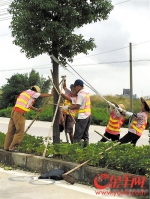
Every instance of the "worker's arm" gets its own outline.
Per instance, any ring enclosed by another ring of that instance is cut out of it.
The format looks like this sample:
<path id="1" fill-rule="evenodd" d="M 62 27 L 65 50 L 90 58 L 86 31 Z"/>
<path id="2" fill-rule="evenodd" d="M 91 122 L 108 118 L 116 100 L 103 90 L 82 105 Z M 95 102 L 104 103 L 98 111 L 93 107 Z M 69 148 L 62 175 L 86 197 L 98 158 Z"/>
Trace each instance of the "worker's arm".
<path id="1" fill-rule="evenodd" d="M 64 91 L 67 87 L 66 86 L 66 79 L 64 79 L 63 87 Z"/>
<path id="2" fill-rule="evenodd" d="M 80 105 L 78 104 L 74 104 L 70 106 L 67 105 L 63 106 L 62 107 L 63 110 L 69 110 L 67 109 L 74 110 L 79 110 L 80 109 Z"/>
<path id="3" fill-rule="evenodd" d="M 41 108 L 37 108 L 33 106 L 30 106 L 30 109 L 35 110 L 33 111 L 40 112 L 41 110 Z"/>
<path id="4" fill-rule="evenodd" d="M 61 92 L 61 96 L 65 99 L 70 101 L 71 103 L 72 101 L 71 97 L 68 96 L 62 93 Z"/>
<path id="5" fill-rule="evenodd" d="M 54 91 L 52 88 L 51 93 L 52 94 L 44 93 L 40 93 L 40 96 L 38 97 L 51 97 L 53 95 Z"/>

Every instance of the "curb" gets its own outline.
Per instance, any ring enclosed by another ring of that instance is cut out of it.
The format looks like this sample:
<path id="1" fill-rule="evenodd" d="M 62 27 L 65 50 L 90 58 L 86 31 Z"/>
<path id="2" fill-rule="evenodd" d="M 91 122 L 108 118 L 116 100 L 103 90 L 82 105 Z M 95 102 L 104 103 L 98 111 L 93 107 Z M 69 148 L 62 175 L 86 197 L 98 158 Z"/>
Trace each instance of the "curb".
<path id="1" fill-rule="evenodd" d="M 49 158 L 37 156 L 31 154 L 10 152 L 2 149 L 0 149 L 0 163 L 5 165 L 16 166 L 29 171 L 33 172 L 37 172 L 42 174 L 46 173 L 52 169 L 60 169 L 65 171 L 66 172 L 76 167 L 78 164 L 70 162 L 65 162 L 65 161 L 52 158 Z M 93 181 L 95 177 L 99 174 L 107 174 L 110 176 L 121 177 L 123 178 L 125 174 L 128 175 L 132 176 L 139 177 L 133 174 L 125 173 L 120 171 L 116 171 L 105 168 L 101 168 L 85 165 L 76 170 L 69 174 L 81 183 L 86 184 L 94 185 Z M 146 182 L 146 187 L 148 186 L 149 188 L 150 181 L 147 177 L 145 184 Z M 140 179 L 141 178 L 146 176 L 140 176 Z M 106 184 L 106 182 L 104 179 L 104 184 Z M 138 187 L 139 189 L 139 185 L 137 182 Z"/>

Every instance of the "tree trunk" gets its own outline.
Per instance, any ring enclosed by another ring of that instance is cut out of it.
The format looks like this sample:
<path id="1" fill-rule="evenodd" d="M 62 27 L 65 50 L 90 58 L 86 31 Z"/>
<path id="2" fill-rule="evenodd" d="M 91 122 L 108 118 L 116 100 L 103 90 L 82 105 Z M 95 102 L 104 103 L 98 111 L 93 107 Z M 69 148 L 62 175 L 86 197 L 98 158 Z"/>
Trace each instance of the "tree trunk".
<path id="1" fill-rule="evenodd" d="M 59 107 L 58 109 L 54 123 L 53 128 L 53 143 L 60 143 L 60 139 L 59 124 Z M 57 64 L 54 60 L 53 62 L 53 80 L 54 84 L 58 90 L 59 87 L 59 67 L 58 62 Z M 56 103 L 58 103 L 58 99 L 59 97 L 56 91 L 55 90 L 54 88 L 54 104 L 58 104 Z M 57 58 L 58 58 L 58 53 L 55 51 L 53 51 L 53 55 Z M 54 105 L 54 114 L 55 112 L 56 106 Z M 56 44 L 53 43 L 53 45 L 56 45 Z M 56 49 L 56 46 L 55 47 L 54 49 Z"/>

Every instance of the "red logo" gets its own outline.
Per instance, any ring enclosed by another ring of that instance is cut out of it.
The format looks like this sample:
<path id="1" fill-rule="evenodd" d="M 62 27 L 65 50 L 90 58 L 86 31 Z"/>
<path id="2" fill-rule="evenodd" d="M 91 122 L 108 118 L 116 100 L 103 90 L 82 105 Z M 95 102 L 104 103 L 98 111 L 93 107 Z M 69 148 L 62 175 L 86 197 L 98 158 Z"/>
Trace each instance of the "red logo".
<path id="1" fill-rule="evenodd" d="M 106 173 L 100 173 L 102 174 L 97 174 L 97 175 L 94 179 L 94 186 L 98 189 L 114 188 L 116 189 L 121 188 L 125 189 L 126 188 L 134 188 L 134 186 L 138 185 L 140 189 L 141 188 L 144 189 L 147 187 L 144 187 L 144 183 L 146 182 L 146 177 L 144 176 L 133 176 L 130 174 L 131 175 L 124 174 L 124 176 L 120 176 L 110 175 Z"/>

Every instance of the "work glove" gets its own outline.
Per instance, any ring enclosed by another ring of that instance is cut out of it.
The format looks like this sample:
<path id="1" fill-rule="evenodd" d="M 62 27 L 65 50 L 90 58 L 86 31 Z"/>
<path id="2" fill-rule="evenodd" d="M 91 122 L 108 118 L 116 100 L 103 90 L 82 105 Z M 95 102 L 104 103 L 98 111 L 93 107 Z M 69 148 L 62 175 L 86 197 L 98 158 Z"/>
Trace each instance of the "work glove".
<path id="1" fill-rule="evenodd" d="M 119 107 L 120 108 L 117 108 L 119 112 L 125 115 L 126 114 L 126 110 L 123 109 Z"/>
<path id="2" fill-rule="evenodd" d="M 66 106 L 61 106 L 62 109 L 68 111 L 69 107 L 68 105 L 64 105 Z"/>
<path id="3" fill-rule="evenodd" d="M 108 101 L 105 103 L 107 103 L 107 107 L 110 108 L 110 105 Z"/>
<path id="4" fill-rule="evenodd" d="M 109 101 L 107 101 L 107 105 L 108 103 L 110 107 L 111 105 L 114 109 L 116 106 L 114 104 Z"/>
<path id="5" fill-rule="evenodd" d="M 129 117 L 133 116 L 133 113 L 131 112 L 126 111 L 125 115 Z"/>

